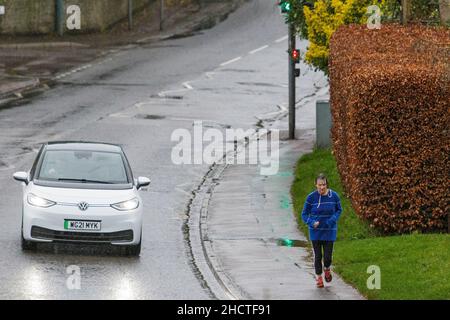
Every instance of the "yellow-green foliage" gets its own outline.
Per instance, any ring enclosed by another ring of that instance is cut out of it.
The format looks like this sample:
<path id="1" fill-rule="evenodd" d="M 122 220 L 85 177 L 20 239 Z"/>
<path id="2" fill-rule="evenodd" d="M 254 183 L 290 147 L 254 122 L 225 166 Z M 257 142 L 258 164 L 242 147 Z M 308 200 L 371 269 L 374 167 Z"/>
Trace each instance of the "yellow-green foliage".
<path id="1" fill-rule="evenodd" d="M 316 0 L 312 9 L 307 6 L 303 7 L 304 11 L 304 15 L 307 27 L 308 39 L 310 43 L 305 59 L 308 63 L 318 68 L 327 72 L 329 49 L 329 42 L 332 35 L 337 29 L 341 25 L 353 23 L 367 23 L 368 16 L 367 9 L 370 5 L 378 5 L 382 13 L 391 0 L 383 0 L 380 2 L 377 0 Z"/>

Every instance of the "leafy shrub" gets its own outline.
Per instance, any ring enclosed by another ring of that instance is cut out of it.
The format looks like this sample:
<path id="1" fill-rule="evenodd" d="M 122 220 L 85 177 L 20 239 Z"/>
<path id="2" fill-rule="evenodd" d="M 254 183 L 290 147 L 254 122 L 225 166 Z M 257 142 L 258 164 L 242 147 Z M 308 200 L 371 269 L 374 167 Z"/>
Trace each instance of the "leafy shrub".
<path id="1" fill-rule="evenodd" d="M 383 23 L 400 20 L 401 12 L 400 0 L 291 0 L 292 10 L 287 20 L 293 23 L 299 36 L 310 41 L 310 45 L 305 57 L 306 62 L 328 74 L 329 41 L 332 34 L 336 31 L 339 26 L 353 23 L 362 24 L 366 24 L 369 16 L 366 9 L 371 5 L 377 5 L 381 8 L 382 20 Z M 434 24 L 439 24 L 439 0 L 413 0 L 412 5 L 412 20 Z"/>
<path id="2" fill-rule="evenodd" d="M 450 118 L 450 60 L 450 29 L 433 28 L 417 25 L 405 27 L 390 24 L 379 30 L 370 30 L 363 26 L 341 26 L 331 38 L 330 75 L 330 92 L 333 123 L 332 133 L 333 149 L 343 184 L 357 214 L 367 219 L 375 227 L 387 233 L 407 233 L 417 230 L 425 232 L 447 230 L 447 214 L 450 210 L 448 199 L 450 163 L 450 141 L 448 137 Z"/>
<path id="3" fill-rule="evenodd" d="M 368 18 L 367 7 L 374 4 L 379 5 L 382 11 L 388 11 L 394 0 L 293 0 L 292 6 L 294 11 L 290 14 L 289 20 L 295 24 L 297 30 L 302 37 L 308 38 L 310 45 L 305 57 L 306 62 L 327 73 L 329 49 L 329 40 L 338 27 L 344 24 L 357 23 L 366 23 Z"/>

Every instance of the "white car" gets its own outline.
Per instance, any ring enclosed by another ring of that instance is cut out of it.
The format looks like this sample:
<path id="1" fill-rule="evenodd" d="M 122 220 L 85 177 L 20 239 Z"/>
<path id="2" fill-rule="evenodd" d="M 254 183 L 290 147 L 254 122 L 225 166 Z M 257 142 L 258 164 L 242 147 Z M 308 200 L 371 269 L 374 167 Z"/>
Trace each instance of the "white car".
<path id="1" fill-rule="evenodd" d="M 14 179 L 23 182 L 22 231 L 22 250 L 34 250 L 38 242 L 105 243 L 115 245 L 126 246 L 127 254 L 136 256 L 140 254 L 141 246 L 143 205 L 138 190 L 150 184 L 150 180 L 144 177 L 134 178 L 125 153 L 119 145 L 87 142 L 49 142 L 42 146 L 29 172 L 17 172 L 13 175 Z"/>

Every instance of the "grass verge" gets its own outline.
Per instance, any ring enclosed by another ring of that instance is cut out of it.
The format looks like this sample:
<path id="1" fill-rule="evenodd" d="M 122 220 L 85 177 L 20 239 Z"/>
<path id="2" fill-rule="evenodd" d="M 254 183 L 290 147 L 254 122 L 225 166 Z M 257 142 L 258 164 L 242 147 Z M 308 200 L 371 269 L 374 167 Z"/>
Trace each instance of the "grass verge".
<path id="1" fill-rule="evenodd" d="M 347 282 L 359 290 L 363 295 L 369 299 L 450 299 L 450 278 L 448 271 L 450 264 L 450 234 L 417 234 L 397 236 L 384 236 L 369 227 L 367 222 L 360 219 L 353 210 L 350 200 L 343 196 L 343 191 L 335 160 L 330 150 L 315 149 L 313 153 L 305 155 L 298 161 L 295 174 L 295 179 L 291 189 L 292 198 L 300 230 L 307 235 L 308 229 L 301 219 L 300 215 L 306 196 L 315 189 L 314 180 L 319 173 L 325 173 L 328 178 L 330 188 L 340 194 L 343 211 L 338 224 L 338 236 L 333 257 L 334 270 Z M 369 266 L 378 266 L 380 271 L 380 289 L 369 289 L 368 283 L 375 284 L 373 271 L 368 271 Z"/>

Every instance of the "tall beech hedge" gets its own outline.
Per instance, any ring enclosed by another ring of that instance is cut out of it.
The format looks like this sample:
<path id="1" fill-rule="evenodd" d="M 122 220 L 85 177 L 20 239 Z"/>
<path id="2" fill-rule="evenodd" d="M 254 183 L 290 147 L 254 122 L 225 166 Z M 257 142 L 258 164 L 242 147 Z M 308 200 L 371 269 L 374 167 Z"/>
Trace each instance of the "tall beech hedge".
<path id="1" fill-rule="evenodd" d="M 340 27 L 330 39 L 330 90 L 333 125 L 332 131 L 333 149 L 345 190 L 350 197 L 357 213 L 369 221 L 373 227 L 388 233 L 406 233 L 414 231 L 429 232 L 443 231 L 447 229 L 447 216 L 450 210 L 449 206 L 450 142 L 449 136 L 450 114 L 450 29 L 413 26 L 404 27 L 396 25 L 382 25 L 381 30 L 369 30 L 366 26 L 354 25 Z"/>

